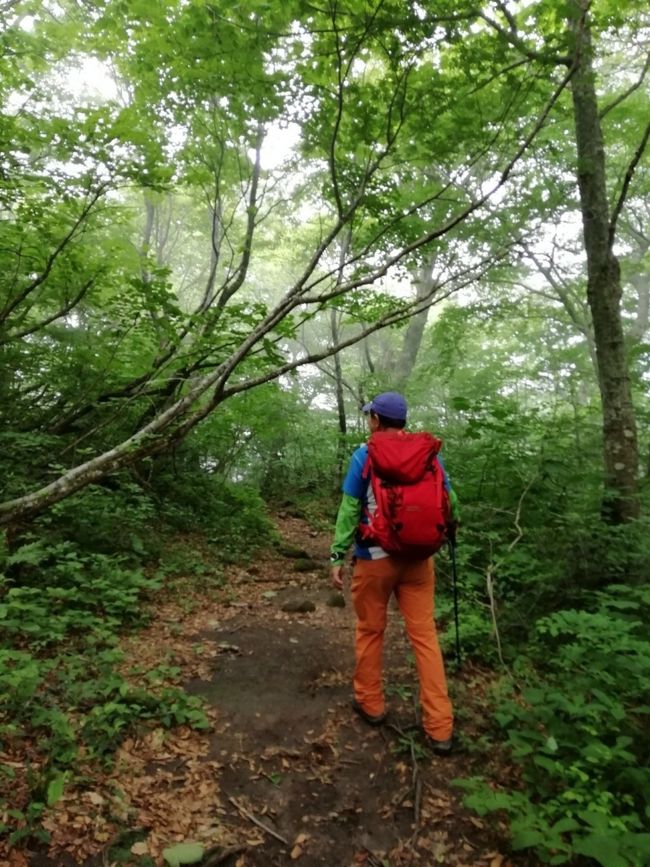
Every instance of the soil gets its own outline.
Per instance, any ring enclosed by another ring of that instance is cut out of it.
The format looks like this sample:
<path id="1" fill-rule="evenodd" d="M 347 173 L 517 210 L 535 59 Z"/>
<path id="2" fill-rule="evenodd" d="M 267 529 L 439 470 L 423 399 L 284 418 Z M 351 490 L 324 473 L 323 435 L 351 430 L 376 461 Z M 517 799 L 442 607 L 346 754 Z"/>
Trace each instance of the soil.
<path id="1" fill-rule="evenodd" d="M 349 606 L 333 607 L 328 564 L 329 536 L 288 515 L 277 520 L 284 541 L 305 553 L 312 569 L 276 550 L 245 567 L 234 567 L 224 588 L 203 593 L 194 589 L 159 607 L 156 619 L 145 633 L 124 643 L 131 660 L 173 662 L 185 675 L 187 689 L 208 703 L 212 725 L 208 732 L 183 729 L 172 734 L 159 730 L 125 741 L 113 773 L 89 790 L 67 792 L 51 820 L 52 841 L 48 857 L 34 854 L 25 862 L 35 866 L 141 864 L 144 855 L 161 864 L 161 848 L 181 840 L 200 840 L 211 853 L 207 863 L 238 867 L 272 867 L 296 863 L 302 867 L 453 865 L 463 867 L 512 867 L 537 863 L 508 851 L 505 825 L 493 818 L 481 819 L 462 806 L 462 792 L 452 781 L 482 771 L 495 757 L 476 750 L 485 729 L 486 674 L 468 665 L 448 679 L 459 722 L 459 749 L 454 755 L 440 759 L 428 751 L 418 725 L 417 679 L 399 614 L 391 610 L 385 644 L 385 678 L 389 707 L 389 723 L 378 729 L 370 728 L 350 710 L 355 615 Z M 127 840 L 127 859 L 116 856 L 116 839 Z M 315 611 L 287 611 L 282 608 L 302 608 L 305 601 L 314 603 Z M 139 832 L 126 839 L 119 826 Z"/>

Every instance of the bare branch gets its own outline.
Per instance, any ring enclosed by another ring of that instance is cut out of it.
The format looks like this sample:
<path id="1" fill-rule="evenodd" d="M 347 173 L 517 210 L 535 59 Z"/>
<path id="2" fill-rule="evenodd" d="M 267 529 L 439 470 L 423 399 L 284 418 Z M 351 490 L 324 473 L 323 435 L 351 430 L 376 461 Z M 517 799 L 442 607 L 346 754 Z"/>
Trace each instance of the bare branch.
<path id="1" fill-rule="evenodd" d="M 648 52 L 645 62 L 638 80 L 599 112 L 599 117 L 601 120 L 611 111 L 623 102 L 633 93 L 640 88 L 650 67 L 650 52 Z"/>
<path id="2" fill-rule="evenodd" d="M 526 57 L 530 60 L 534 60 L 557 65 L 572 66 L 573 60 L 569 55 L 559 55 L 537 51 L 529 47 L 522 37 L 519 34 L 513 17 L 508 12 L 506 16 L 509 24 L 508 28 L 503 27 L 499 22 L 493 19 L 483 11 L 477 9 L 477 15 L 483 20 L 508 42 L 512 46 L 516 48 Z M 499 7 L 501 11 L 505 12 L 504 4 L 499 3 Z"/>
<path id="3" fill-rule="evenodd" d="M 373 333 L 386 327 L 400 323 L 442 301 L 449 297 L 463 287 L 475 282 L 487 269 L 487 265 L 483 272 L 473 275 L 465 281 L 455 286 L 446 292 L 426 299 L 416 299 L 396 311 L 391 311 L 353 336 L 340 342 L 335 346 L 331 346 L 326 349 L 292 361 L 270 372 L 223 389 L 219 393 L 219 402 L 231 396 L 251 389 L 266 382 L 274 380 L 299 367 L 321 361 L 357 343 Z"/>
<path id="4" fill-rule="evenodd" d="M 0 337 L 0 346 L 4 345 L 32 334 L 42 329 L 53 322 L 61 318 L 71 311 L 83 298 L 94 283 L 92 278 L 85 283 L 77 294 L 61 308 L 54 313 L 37 323 L 17 332 L 8 334 L 5 338 Z"/>
<path id="5" fill-rule="evenodd" d="M 650 137 L 650 121 L 648 121 L 641 141 L 626 171 L 620 194 L 612 213 L 609 228 L 609 248 L 611 249 L 614 243 L 616 234 L 617 222 L 626 200 L 635 170 L 643 155 Z"/>
<path id="6" fill-rule="evenodd" d="M 246 277 L 251 256 L 253 236 L 257 225 L 258 195 L 259 182 L 261 171 L 261 150 L 264 138 L 264 127 L 260 124 L 257 131 L 257 138 L 255 148 L 255 160 L 250 185 L 250 189 L 247 210 L 247 223 L 241 258 L 232 280 L 228 282 L 222 287 L 217 303 L 218 309 L 222 309 L 230 298 L 237 292 L 242 285 Z"/>
<path id="7" fill-rule="evenodd" d="M 60 241 L 47 259 L 43 271 L 18 293 L 14 298 L 9 300 L 0 313 L 0 323 L 6 321 L 9 315 L 37 288 L 47 280 L 57 259 L 73 239 L 86 220 L 96 203 L 108 187 L 108 183 L 102 183 L 97 188 L 67 233 Z"/>

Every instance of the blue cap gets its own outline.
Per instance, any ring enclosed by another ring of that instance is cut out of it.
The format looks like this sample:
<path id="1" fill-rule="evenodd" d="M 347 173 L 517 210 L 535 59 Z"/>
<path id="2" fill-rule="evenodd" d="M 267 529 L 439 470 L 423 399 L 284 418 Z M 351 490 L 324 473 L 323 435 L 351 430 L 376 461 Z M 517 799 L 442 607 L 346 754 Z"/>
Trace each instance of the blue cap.
<path id="1" fill-rule="evenodd" d="M 407 417 L 407 404 L 405 399 L 401 394 L 394 392 L 386 392 L 377 396 L 373 400 L 362 407 L 363 413 L 373 412 L 378 415 L 395 420 L 405 421 Z"/>

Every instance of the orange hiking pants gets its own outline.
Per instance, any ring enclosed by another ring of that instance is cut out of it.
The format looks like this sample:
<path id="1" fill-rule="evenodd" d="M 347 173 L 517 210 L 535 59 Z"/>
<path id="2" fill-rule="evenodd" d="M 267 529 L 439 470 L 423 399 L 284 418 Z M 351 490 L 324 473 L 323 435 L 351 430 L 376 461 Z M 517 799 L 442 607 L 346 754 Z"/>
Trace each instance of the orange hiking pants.
<path id="1" fill-rule="evenodd" d="M 419 680 L 423 727 L 433 739 L 442 740 L 451 737 L 453 725 L 452 707 L 448 697 L 445 673 L 434 620 L 434 577 L 433 560 L 406 562 L 389 557 L 376 560 L 357 559 L 351 582 L 352 598 L 357 618 L 356 633 L 356 665 L 354 677 L 354 694 L 357 701 L 368 714 L 381 715 L 385 709 L 382 682 L 382 663 L 383 641 L 387 618 L 387 607 L 393 592 L 405 621 L 406 630 L 414 651 Z"/>

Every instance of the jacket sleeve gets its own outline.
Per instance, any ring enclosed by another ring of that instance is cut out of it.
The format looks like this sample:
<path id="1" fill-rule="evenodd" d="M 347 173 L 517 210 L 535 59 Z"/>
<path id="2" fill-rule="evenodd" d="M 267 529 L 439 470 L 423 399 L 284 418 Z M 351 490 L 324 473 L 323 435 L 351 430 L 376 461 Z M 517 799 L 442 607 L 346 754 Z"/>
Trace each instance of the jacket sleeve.
<path id="1" fill-rule="evenodd" d="M 361 500 L 347 493 L 343 493 L 337 516 L 334 540 L 331 547 L 332 562 L 336 564 L 342 562 L 348 549 L 352 543 L 361 517 L 362 505 Z M 337 555 L 336 561 L 333 556 Z"/>
<path id="2" fill-rule="evenodd" d="M 450 486 L 448 490 L 449 494 L 449 500 L 453 522 L 460 523 L 460 507 L 458 497 L 454 489 Z"/>
<path id="3" fill-rule="evenodd" d="M 458 497 L 456 492 L 452 486 L 441 455 L 438 455 L 438 461 L 443 472 L 445 488 L 446 488 L 448 492 L 451 511 L 453 521 L 457 523 L 460 522 L 460 507 Z"/>

